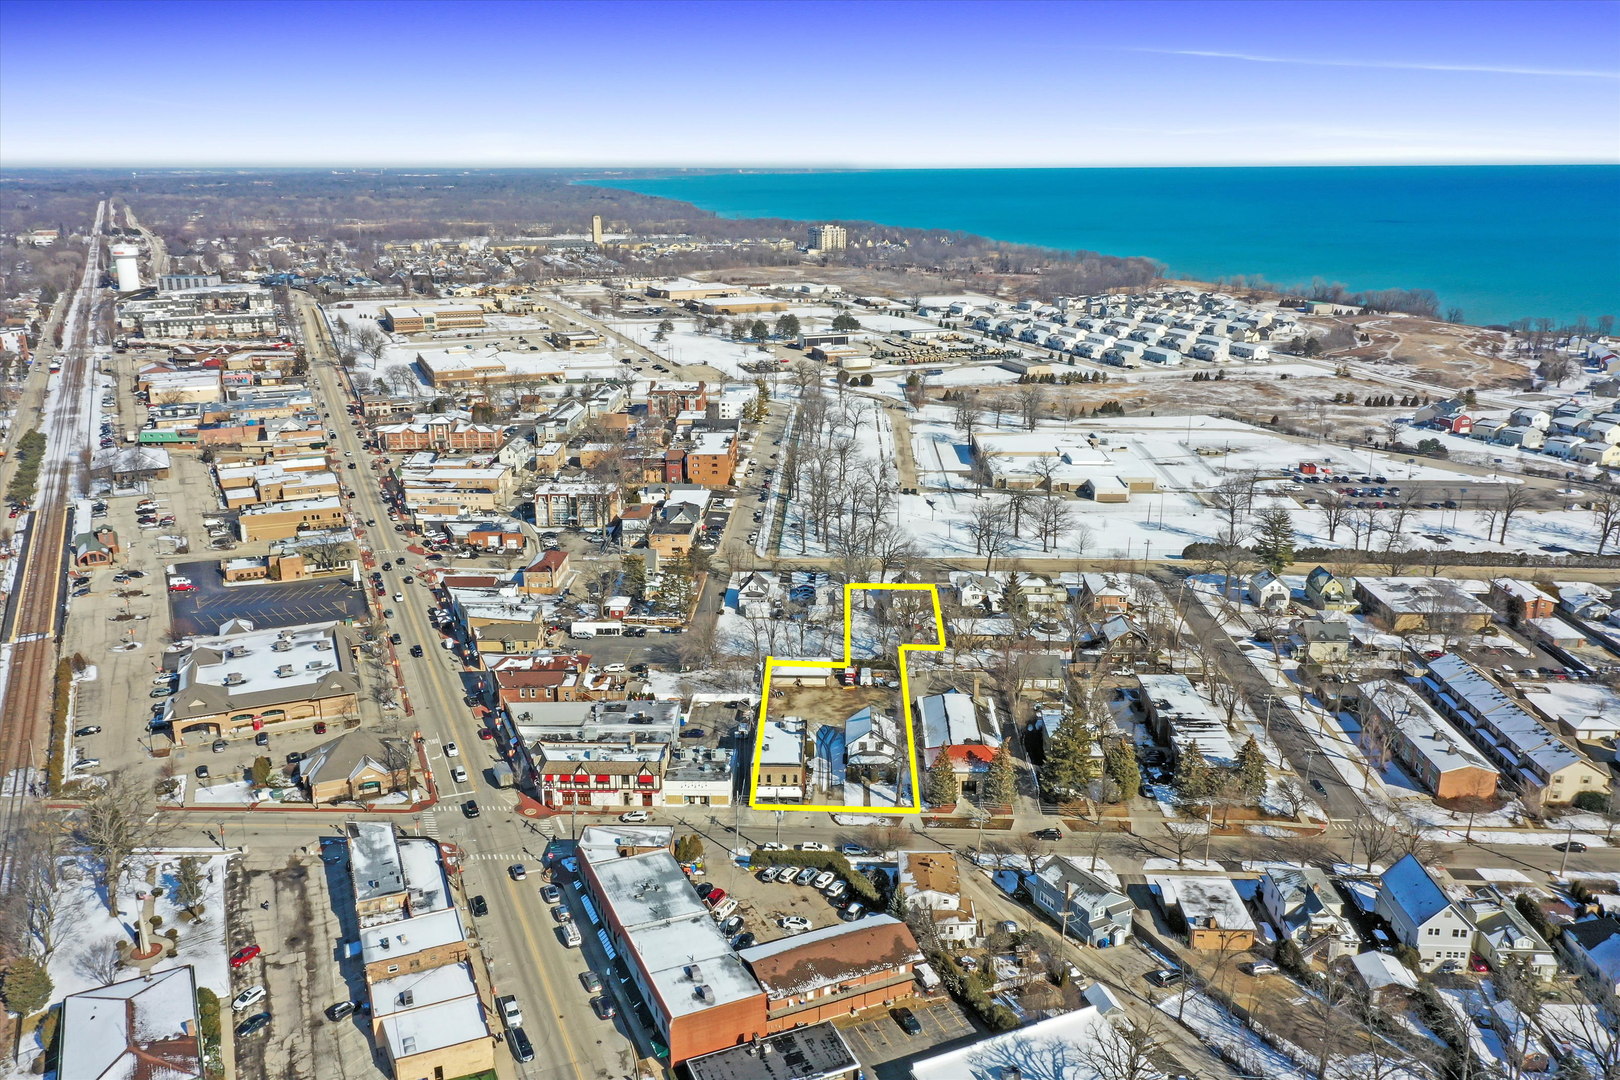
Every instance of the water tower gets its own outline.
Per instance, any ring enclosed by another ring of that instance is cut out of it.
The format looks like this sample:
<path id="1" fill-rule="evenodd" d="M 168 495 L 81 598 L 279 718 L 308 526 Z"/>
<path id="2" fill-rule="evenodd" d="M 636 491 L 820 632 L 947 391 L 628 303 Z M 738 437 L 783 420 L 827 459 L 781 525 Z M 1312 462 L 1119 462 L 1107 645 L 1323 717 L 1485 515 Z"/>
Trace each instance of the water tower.
<path id="1" fill-rule="evenodd" d="M 138 262 L 139 249 L 138 245 L 127 243 L 116 243 L 111 245 L 110 252 L 114 264 L 119 292 L 131 292 L 141 289 Z"/>

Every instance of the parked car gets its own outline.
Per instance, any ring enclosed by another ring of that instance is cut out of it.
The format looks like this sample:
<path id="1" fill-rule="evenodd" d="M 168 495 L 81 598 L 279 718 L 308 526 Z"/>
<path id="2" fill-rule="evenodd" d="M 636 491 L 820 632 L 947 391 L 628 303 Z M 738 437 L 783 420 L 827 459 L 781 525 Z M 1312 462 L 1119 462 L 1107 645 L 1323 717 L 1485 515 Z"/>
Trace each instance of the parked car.
<path id="1" fill-rule="evenodd" d="M 329 1006 L 325 1011 L 327 1018 L 332 1021 L 340 1021 L 353 1014 L 357 1010 L 354 1001 L 345 1000 Z"/>
<path id="2" fill-rule="evenodd" d="M 1031 835 L 1036 838 L 1045 841 L 1057 841 L 1062 839 L 1063 834 L 1060 828 L 1051 827 L 1033 831 Z"/>
<path id="3" fill-rule="evenodd" d="M 487 901 L 482 894 L 472 896 L 468 903 L 472 914 L 476 917 L 483 917 L 487 915 L 488 911 Z"/>
<path id="4" fill-rule="evenodd" d="M 102 731 L 101 725 L 90 725 L 76 729 L 74 733 L 75 737 L 86 737 L 98 734 Z"/>
<path id="5" fill-rule="evenodd" d="M 1275 963 L 1261 960 L 1240 964 L 1239 969 L 1245 973 L 1254 976 L 1276 974 L 1280 971 Z"/>
<path id="6" fill-rule="evenodd" d="M 645 823 L 650 820 L 650 816 L 648 812 L 644 811 L 631 811 L 620 815 L 619 820 L 623 823 Z"/>
<path id="7" fill-rule="evenodd" d="M 248 1037 L 261 1031 L 269 1025 L 271 1018 L 270 1013 L 259 1013 L 245 1020 L 236 1026 L 235 1033 L 237 1037 Z"/>
<path id="8" fill-rule="evenodd" d="M 817 842 L 807 842 L 797 845 L 798 850 L 805 851 L 825 852 L 830 850 L 829 846 L 823 843 Z"/>
<path id="9" fill-rule="evenodd" d="M 774 864 L 764 868 L 758 875 L 758 880 L 763 883 L 772 883 L 777 881 L 782 868 Z"/>
<path id="10" fill-rule="evenodd" d="M 561 899 L 561 892 L 557 885 L 551 884 L 547 884 L 541 888 L 540 895 L 543 901 L 549 905 L 554 905 L 560 903 Z"/>
<path id="11" fill-rule="evenodd" d="M 267 992 L 263 985 L 255 985 L 243 991 L 232 1000 L 232 1011 L 241 1011 L 263 999 Z"/>
<path id="12" fill-rule="evenodd" d="M 599 996 L 592 999 L 591 1006 L 599 1018 L 603 1020 L 610 1020 L 617 1015 L 617 1008 L 610 999 L 605 996 Z"/>
<path id="13" fill-rule="evenodd" d="M 1184 980 L 1184 975 L 1182 971 L 1171 969 L 1160 969 L 1149 973 L 1145 976 L 1149 982 L 1160 987 L 1167 987 L 1178 984 Z"/>
<path id="14" fill-rule="evenodd" d="M 1582 853 L 1588 851 L 1588 845 L 1579 841 L 1569 840 L 1552 845 L 1553 849 L 1561 852 L 1572 853 Z"/>
<path id="15" fill-rule="evenodd" d="M 795 885 L 804 886 L 808 885 L 815 880 L 820 871 L 813 867 L 805 867 L 796 874 L 793 880 Z"/>
<path id="16" fill-rule="evenodd" d="M 262 954 L 262 948 L 256 944 L 243 947 L 235 952 L 230 959 L 231 968 L 240 968 Z"/>
<path id="17" fill-rule="evenodd" d="M 793 932 L 802 932 L 810 930 L 812 925 L 809 919 L 801 916 L 783 916 L 778 921 L 780 928 Z"/>
<path id="18" fill-rule="evenodd" d="M 830 871 L 822 871 L 813 878 L 811 886 L 819 890 L 824 889 L 833 883 L 837 879 L 837 875 Z"/>
<path id="19" fill-rule="evenodd" d="M 908 1035 L 914 1036 L 922 1033 L 922 1026 L 912 1010 L 902 1006 L 890 1010 L 891 1016 L 902 1030 Z"/>

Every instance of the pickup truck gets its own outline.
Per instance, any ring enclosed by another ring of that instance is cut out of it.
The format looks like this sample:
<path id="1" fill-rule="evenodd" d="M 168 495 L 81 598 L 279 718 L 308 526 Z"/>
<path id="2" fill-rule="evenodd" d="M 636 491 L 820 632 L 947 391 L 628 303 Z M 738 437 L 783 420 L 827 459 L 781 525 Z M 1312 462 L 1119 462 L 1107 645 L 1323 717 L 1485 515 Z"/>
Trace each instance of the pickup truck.
<path id="1" fill-rule="evenodd" d="M 514 995 L 505 995 L 496 998 L 496 1003 L 504 1024 L 508 1029 L 519 1027 L 523 1024 L 523 1017 L 520 1005 Z"/>

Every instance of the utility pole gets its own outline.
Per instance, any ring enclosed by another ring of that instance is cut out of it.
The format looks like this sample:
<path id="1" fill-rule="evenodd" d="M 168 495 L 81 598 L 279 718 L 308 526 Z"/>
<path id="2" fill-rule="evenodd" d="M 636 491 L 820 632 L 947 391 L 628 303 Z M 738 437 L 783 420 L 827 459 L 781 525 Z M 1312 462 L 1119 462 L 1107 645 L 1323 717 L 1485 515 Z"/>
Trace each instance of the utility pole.
<path id="1" fill-rule="evenodd" d="M 1573 822 L 1572 819 L 1568 826 L 1566 836 L 1566 840 L 1563 846 L 1558 875 L 1561 879 L 1564 876 L 1567 865 L 1568 856 L 1572 845 L 1573 835 Z"/>

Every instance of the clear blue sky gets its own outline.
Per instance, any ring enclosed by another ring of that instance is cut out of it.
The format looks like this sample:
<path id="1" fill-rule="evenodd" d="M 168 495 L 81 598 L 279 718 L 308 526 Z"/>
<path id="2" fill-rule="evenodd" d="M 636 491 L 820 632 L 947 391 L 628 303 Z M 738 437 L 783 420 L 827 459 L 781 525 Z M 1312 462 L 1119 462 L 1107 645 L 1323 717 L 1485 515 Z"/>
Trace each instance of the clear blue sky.
<path id="1" fill-rule="evenodd" d="M 0 165 L 576 165 L 929 166 L 1525 162 L 1620 161 L 1620 5 L 1604 0 L 1509 2 L 1386 2 L 810 3 L 232 2 L 118 3 L 0 0 Z"/>

